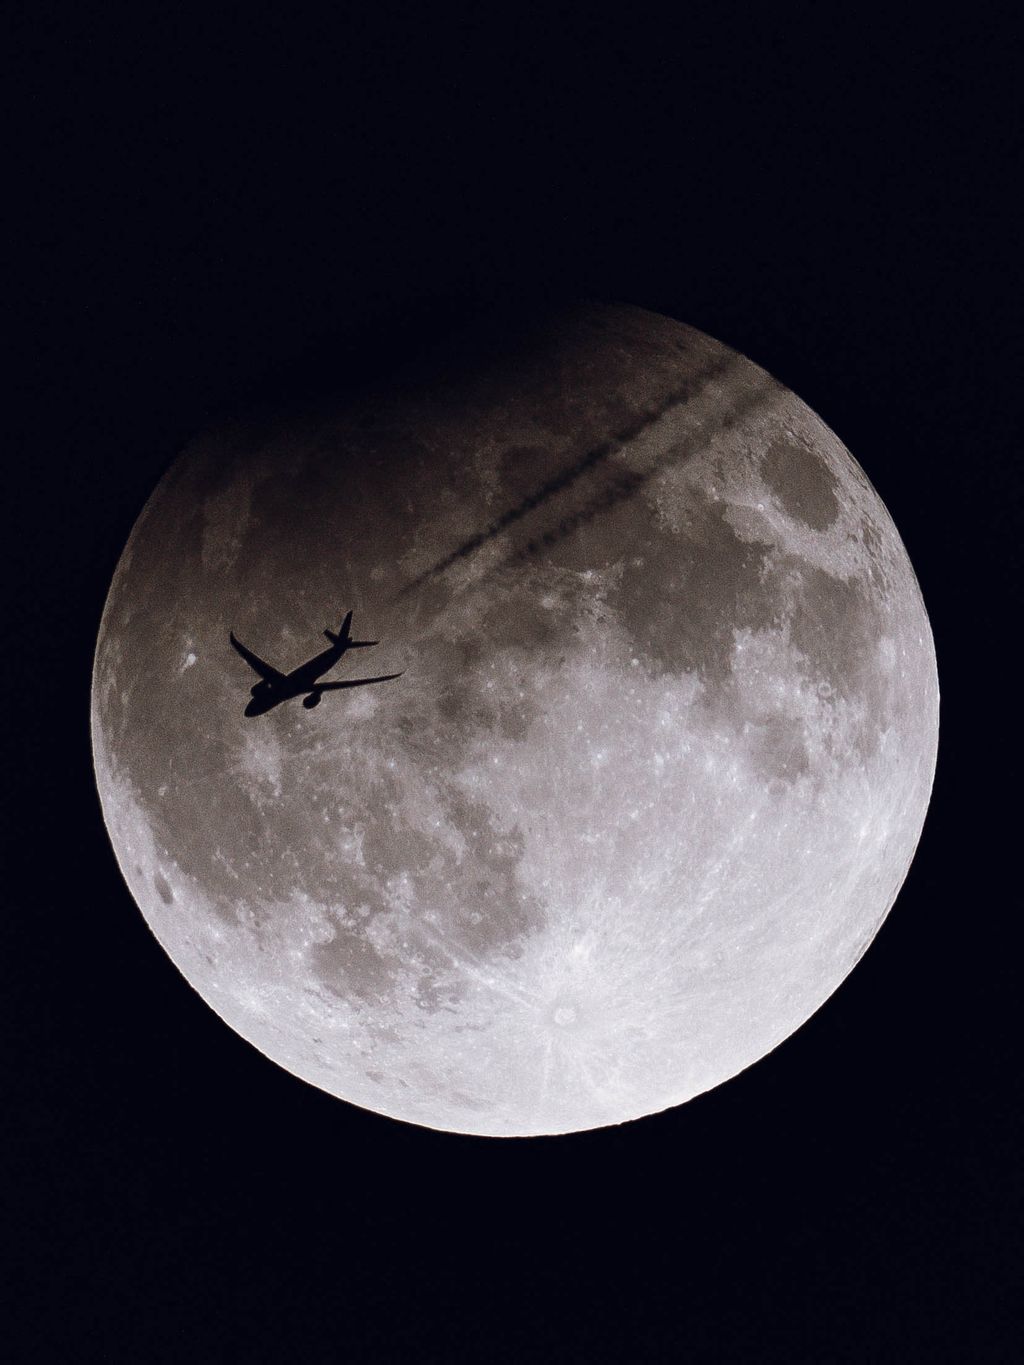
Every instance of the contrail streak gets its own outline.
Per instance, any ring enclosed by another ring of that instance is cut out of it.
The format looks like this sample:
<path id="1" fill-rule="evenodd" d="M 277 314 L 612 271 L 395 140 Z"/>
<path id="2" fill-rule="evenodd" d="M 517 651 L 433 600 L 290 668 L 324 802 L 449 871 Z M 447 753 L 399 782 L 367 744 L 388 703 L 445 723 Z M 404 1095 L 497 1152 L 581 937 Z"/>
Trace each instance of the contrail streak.
<path id="1" fill-rule="evenodd" d="M 468 538 L 447 555 L 417 576 L 396 595 L 398 601 L 466 558 L 555 496 L 570 487 L 586 474 L 597 468 L 613 454 L 656 422 L 667 412 L 683 403 L 688 403 L 710 383 L 738 364 L 736 357 L 729 356 L 715 361 L 697 374 L 691 376 L 654 406 L 643 410 L 599 444 L 588 451 L 575 463 L 543 483 L 533 492 L 478 533 Z"/>

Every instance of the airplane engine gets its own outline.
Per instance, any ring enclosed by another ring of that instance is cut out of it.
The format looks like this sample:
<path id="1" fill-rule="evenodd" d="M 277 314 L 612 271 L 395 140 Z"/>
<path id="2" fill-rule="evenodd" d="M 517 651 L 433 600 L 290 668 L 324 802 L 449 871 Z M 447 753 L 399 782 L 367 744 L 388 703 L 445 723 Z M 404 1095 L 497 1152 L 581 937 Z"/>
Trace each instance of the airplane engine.
<path id="1" fill-rule="evenodd" d="M 322 698 L 321 693 L 317 692 L 313 692 L 303 698 L 303 706 L 307 709 L 312 709 L 318 705 Z"/>

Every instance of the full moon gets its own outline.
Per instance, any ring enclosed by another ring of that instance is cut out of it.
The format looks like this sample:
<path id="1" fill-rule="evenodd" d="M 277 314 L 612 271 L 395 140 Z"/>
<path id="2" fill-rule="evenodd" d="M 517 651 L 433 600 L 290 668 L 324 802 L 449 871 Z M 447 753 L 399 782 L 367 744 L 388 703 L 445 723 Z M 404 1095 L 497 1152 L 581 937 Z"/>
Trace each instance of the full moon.
<path id="1" fill-rule="evenodd" d="M 448 340 L 430 357 L 342 399 L 240 418 L 198 438 L 169 469 L 140 515 L 117 567 L 99 630 L 91 696 L 94 761 L 105 820 L 125 879 L 154 934 L 191 985 L 236 1032 L 288 1071 L 355 1105 L 430 1128 L 495 1136 L 563 1133 L 623 1122 L 682 1103 L 746 1069 L 798 1028 L 840 984 L 874 937 L 905 877 L 921 831 L 935 770 L 938 682 L 929 622 L 907 553 L 878 495 L 841 442 L 801 400 L 750 361 L 693 328 L 634 307 L 582 304 Z M 284 673 L 316 654 L 350 609 L 354 636 L 380 643 L 345 656 L 325 681 L 401 673 L 383 684 L 325 693 L 315 709 L 292 700 L 260 716 L 243 715 L 255 677 L 229 643 L 229 631 Z"/>

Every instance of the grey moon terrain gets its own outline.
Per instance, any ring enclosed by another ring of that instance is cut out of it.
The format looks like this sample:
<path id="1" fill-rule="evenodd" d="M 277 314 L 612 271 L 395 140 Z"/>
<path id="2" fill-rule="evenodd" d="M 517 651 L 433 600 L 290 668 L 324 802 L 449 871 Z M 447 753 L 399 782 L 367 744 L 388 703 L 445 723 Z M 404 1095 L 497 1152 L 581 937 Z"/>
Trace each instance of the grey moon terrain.
<path id="1" fill-rule="evenodd" d="M 905 877 L 922 829 L 937 755 L 938 683 L 929 623 L 909 559 L 884 505 L 840 441 L 800 399 L 750 361 L 691 327 L 631 306 L 581 304 L 440 343 L 435 355 L 354 394 L 224 422 L 181 453 L 143 509 L 116 570 L 99 631 L 91 697 L 94 761 L 105 820 L 125 879 L 154 934 L 190 984 L 235 1031 L 288 1071 L 346 1101 L 395 1118 L 452 1132 L 501 1136 L 565 1133 L 634 1119 L 684 1102 L 746 1069 L 798 1028 L 841 983 L 875 936 Z M 244 717 L 255 676 L 229 645 L 229 631 L 283 672 L 315 655 L 351 608 L 354 635 L 380 644 L 345 656 L 330 679 L 402 672 L 398 679 Z"/>

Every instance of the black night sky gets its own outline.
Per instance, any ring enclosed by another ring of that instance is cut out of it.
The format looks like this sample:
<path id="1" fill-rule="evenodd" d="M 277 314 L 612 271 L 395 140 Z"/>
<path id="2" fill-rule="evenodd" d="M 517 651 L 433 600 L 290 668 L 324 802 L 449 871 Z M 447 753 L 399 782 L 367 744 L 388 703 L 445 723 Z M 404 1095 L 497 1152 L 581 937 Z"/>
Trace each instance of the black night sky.
<path id="1" fill-rule="evenodd" d="M 16 880 L 5 918 L 4 1223 L 14 1359 L 86 1361 L 1005 1361 L 1020 1358 L 1011 1303 L 1020 1255 L 1020 1080 L 1013 1053 L 1017 960 L 1016 582 L 1020 576 L 1019 371 L 1019 121 L 1012 32 L 971 12 L 922 24 L 820 6 L 751 15 L 724 7 L 647 25 L 634 10 L 441 11 L 400 7 L 211 14 L 144 5 L 113 12 L 39 3 L 17 6 L 10 198 L 15 404 L 5 463 L 11 561 L 6 649 L 6 819 Z M 323 375 L 376 373 L 483 306 L 562 294 L 630 301 L 690 322 L 763 365 L 804 399 L 855 453 L 891 512 L 916 568 L 935 633 L 943 707 L 937 785 L 917 860 L 881 936 L 831 1001 L 766 1061 L 691 1105 L 627 1126 L 556 1139 L 501 1141 L 442 1135 L 351 1108 L 282 1072 L 219 1022 L 154 941 L 120 878 L 93 788 L 88 726 L 91 653 L 109 579 L 142 502 L 182 444 L 219 413 L 266 394 L 314 393 Z"/>

